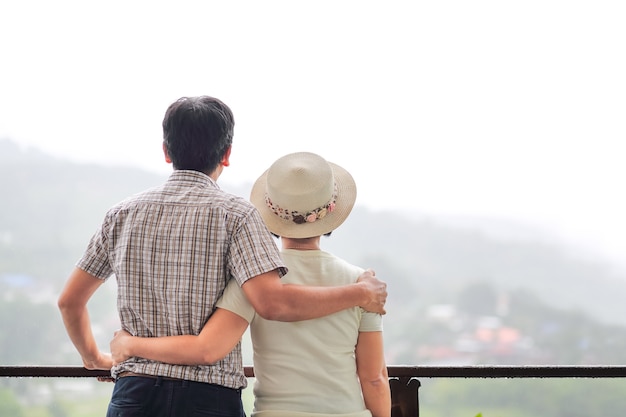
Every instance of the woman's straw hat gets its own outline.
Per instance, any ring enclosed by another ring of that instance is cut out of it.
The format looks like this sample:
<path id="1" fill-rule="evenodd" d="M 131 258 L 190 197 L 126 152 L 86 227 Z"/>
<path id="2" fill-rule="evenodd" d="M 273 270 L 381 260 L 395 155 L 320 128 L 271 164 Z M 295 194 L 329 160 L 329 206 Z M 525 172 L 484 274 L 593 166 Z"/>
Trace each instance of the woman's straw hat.
<path id="1" fill-rule="evenodd" d="M 335 164 L 329 162 L 317 154 L 306 152 L 299 152 L 286 155 L 275 161 L 256 181 L 251 192 L 250 201 L 256 206 L 269 230 L 276 235 L 292 238 L 305 238 L 323 235 L 332 231 L 343 223 L 353 208 L 356 197 L 356 185 L 352 177 L 346 170 Z"/>

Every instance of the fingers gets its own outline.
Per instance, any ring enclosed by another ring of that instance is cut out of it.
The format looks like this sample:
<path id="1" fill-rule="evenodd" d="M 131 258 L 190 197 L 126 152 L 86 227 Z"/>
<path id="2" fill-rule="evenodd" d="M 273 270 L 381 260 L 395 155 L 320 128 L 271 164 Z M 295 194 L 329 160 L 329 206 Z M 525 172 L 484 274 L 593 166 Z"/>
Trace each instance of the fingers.
<path id="1" fill-rule="evenodd" d="M 129 335 L 130 335 L 130 333 L 123 329 L 118 329 L 114 331 L 114 338 L 118 336 Z"/>
<path id="2" fill-rule="evenodd" d="M 386 314 L 385 306 L 388 294 L 387 289 L 387 283 L 376 278 L 379 283 L 380 287 L 380 312 L 381 316 Z"/>
<path id="3" fill-rule="evenodd" d="M 357 282 L 364 281 L 373 281 L 378 279 L 375 276 L 375 272 L 371 269 L 367 269 L 358 277 Z"/>

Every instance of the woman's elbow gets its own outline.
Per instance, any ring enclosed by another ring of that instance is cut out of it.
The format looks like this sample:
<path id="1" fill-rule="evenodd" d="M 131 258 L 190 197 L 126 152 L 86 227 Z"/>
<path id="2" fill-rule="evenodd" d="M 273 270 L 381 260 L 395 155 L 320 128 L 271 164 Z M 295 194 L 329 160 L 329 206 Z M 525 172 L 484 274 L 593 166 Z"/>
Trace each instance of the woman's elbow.
<path id="1" fill-rule="evenodd" d="M 225 346 L 202 346 L 199 353 L 196 357 L 197 365 L 214 365 L 225 358 L 231 351 L 232 349 L 228 348 Z"/>
<path id="2" fill-rule="evenodd" d="M 369 378 L 364 381 L 362 379 L 362 382 L 364 382 L 368 384 L 373 387 L 378 387 L 385 386 L 385 384 L 389 384 L 388 378 L 387 378 L 381 373 L 373 377 Z"/>
<path id="3" fill-rule="evenodd" d="M 216 357 L 216 355 L 208 352 L 204 353 L 200 359 L 199 363 L 196 365 L 214 365 L 221 359 Z"/>
<path id="4" fill-rule="evenodd" d="M 378 370 L 362 371 L 358 372 L 359 379 L 361 382 L 361 384 L 367 384 L 374 387 L 389 383 L 387 373 L 386 367 L 382 369 Z"/>

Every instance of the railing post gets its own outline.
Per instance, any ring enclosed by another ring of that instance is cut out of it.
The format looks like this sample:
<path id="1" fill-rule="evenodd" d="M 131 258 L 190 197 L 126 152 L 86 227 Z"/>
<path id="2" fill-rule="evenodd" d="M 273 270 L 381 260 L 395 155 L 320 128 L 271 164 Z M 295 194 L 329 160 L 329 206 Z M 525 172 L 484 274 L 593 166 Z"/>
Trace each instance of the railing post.
<path id="1" fill-rule="evenodd" d="M 390 388 L 391 388 L 392 409 L 391 416 L 394 417 L 419 417 L 419 405 L 418 390 L 420 386 L 419 380 L 413 377 L 401 376 L 399 377 L 393 377 L 389 379 Z"/>

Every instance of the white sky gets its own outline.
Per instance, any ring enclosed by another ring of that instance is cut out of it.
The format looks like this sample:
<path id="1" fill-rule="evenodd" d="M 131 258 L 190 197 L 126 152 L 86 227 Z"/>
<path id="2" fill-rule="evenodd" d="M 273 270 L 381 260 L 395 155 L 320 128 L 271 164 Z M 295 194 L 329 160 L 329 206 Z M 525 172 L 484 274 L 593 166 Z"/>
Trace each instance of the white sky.
<path id="1" fill-rule="evenodd" d="M 0 136 L 73 160 L 135 165 L 159 172 L 170 172 L 161 155 L 161 122 L 166 107 L 179 96 L 207 94 L 221 98 L 235 111 L 236 125 L 232 163 L 220 180 L 225 183 L 252 182 L 273 160 L 286 153 L 303 150 L 316 152 L 351 171 L 359 187 L 358 203 L 374 208 L 413 208 L 425 213 L 486 216 L 517 220 L 549 227 L 626 261 L 626 202 L 623 186 L 626 175 L 622 145 L 626 136 L 626 4 L 623 0 L 427 1 L 169 1 L 25 1 L 0 2 Z"/>

